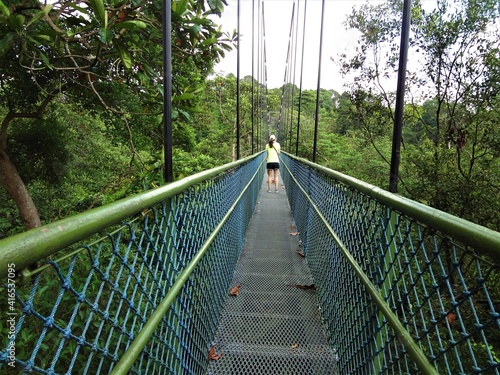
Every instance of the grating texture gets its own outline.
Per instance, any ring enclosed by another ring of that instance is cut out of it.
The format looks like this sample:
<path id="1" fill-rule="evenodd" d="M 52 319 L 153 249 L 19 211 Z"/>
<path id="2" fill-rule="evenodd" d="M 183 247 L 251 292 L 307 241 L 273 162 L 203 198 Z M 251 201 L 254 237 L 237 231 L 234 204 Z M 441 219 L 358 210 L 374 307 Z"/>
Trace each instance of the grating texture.
<path id="1" fill-rule="evenodd" d="M 305 259 L 298 254 L 301 249 L 297 236 L 290 235 L 296 231 L 293 225 L 293 219 L 284 189 L 278 194 L 266 192 L 267 177 L 261 189 L 257 205 L 246 234 L 242 253 L 235 270 L 231 286 L 240 286 L 238 296 L 228 296 L 224 306 L 214 343 L 217 353 L 222 355 L 219 360 L 210 361 L 207 373 L 211 375 L 266 374 L 293 374 L 308 375 L 337 374 L 334 354 L 330 348 L 322 326 L 315 291 L 309 288 L 314 285 Z"/>
<path id="2" fill-rule="evenodd" d="M 393 313 L 402 324 L 439 374 L 500 374 L 500 307 L 498 299 L 498 288 L 500 277 L 500 264 L 468 247 L 437 229 L 420 222 L 335 178 L 333 173 L 315 168 L 285 154 L 283 158 L 283 175 L 296 224 L 299 229 L 309 267 L 317 287 L 317 296 L 332 347 L 338 350 L 340 374 L 419 374 L 419 370 L 410 357 L 403 343 L 374 302 L 343 250 L 352 256 Z M 344 249 L 332 238 L 334 231 Z M 436 210 L 430 217 L 443 214 Z M 363 191 L 370 192 L 368 184 Z"/>

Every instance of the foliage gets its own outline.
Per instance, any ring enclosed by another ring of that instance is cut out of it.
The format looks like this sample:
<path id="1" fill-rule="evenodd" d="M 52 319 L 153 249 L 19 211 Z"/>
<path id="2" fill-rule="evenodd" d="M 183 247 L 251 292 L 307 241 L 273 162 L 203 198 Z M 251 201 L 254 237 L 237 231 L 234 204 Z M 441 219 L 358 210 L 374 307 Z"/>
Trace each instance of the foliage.
<path id="1" fill-rule="evenodd" d="M 500 188 L 496 171 L 500 128 L 498 124 L 498 99 L 500 95 L 498 80 L 500 61 L 498 54 L 500 45 L 496 23 L 499 16 L 496 4 L 488 0 L 476 2 L 451 2 L 443 0 L 430 10 L 417 1 L 413 6 L 409 57 L 405 96 L 414 98 L 405 110 L 400 184 L 408 196 L 437 208 L 498 230 L 500 224 L 491 209 L 491 203 L 476 197 L 491 197 L 497 212 L 500 199 Z M 385 88 L 389 79 L 395 80 L 398 68 L 399 50 L 398 44 L 402 6 L 401 1 L 391 1 L 378 5 L 364 5 L 354 10 L 347 21 L 347 25 L 361 33 L 359 46 L 352 56 L 342 55 L 342 69 L 344 73 L 354 72 L 358 75 L 351 87 L 352 101 L 356 109 L 356 118 L 375 147 L 377 138 L 389 136 L 392 129 L 395 94 Z"/>
<path id="2" fill-rule="evenodd" d="M 1 4 L 0 13 L 0 109 L 4 115 L 0 136 L 0 183 L 17 205 L 24 227 L 28 229 L 41 224 L 37 208 L 41 203 L 35 203 L 21 176 L 49 174 L 49 170 L 39 170 L 51 164 L 47 160 L 57 158 L 61 166 L 49 179 L 59 178 L 68 167 L 63 159 L 54 154 L 61 153 L 67 156 L 64 135 L 56 139 L 50 130 L 48 118 L 54 119 L 52 101 L 64 105 L 78 104 L 103 120 L 104 126 L 118 148 L 128 143 L 133 154 L 144 167 L 149 161 L 141 159 L 137 144 L 145 153 L 154 153 L 162 143 L 158 127 L 163 101 L 163 40 L 162 19 L 163 3 L 130 1 L 105 3 L 101 0 L 75 2 L 63 0 L 47 4 L 36 1 L 24 2 L 10 0 Z M 224 1 L 189 0 L 172 2 L 172 40 L 173 118 L 189 120 L 193 109 L 193 101 L 214 64 L 230 49 L 235 36 L 224 35 L 209 15 L 222 13 Z M 37 168 L 16 168 L 16 162 L 24 163 L 34 157 L 41 160 Z M 24 131 L 16 132 L 13 125 L 27 127 Z M 150 134 L 155 142 L 149 143 L 144 137 Z M 25 150 L 36 144 L 31 155 Z M 58 146 L 48 149 L 47 145 L 52 142 Z M 9 137 L 16 137 L 17 142 L 8 142 Z M 98 191 L 105 187 L 90 185 Z M 138 131 L 138 127 L 144 127 L 144 131 Z M 40 152 L 48 153 L 40 158 Z"/>

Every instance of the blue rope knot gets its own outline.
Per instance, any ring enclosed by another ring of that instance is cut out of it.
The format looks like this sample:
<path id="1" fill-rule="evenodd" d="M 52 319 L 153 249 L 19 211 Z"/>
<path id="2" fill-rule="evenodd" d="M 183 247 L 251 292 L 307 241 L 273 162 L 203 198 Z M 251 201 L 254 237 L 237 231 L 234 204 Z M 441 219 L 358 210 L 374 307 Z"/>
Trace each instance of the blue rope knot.
<path id="1" fill-rule="evenodd" d="M 48 328 L 51 328 L 53 325 L 54 321 L 53 317 L 48 317 L 45 321 L 44 326 Z"/>
<path id="2" fill-rule="evenodd" d="M 23 305 L 22 312 L 28 315 L 31 315 L 33 313 L 32 309 L 32 305 L 31 301 L 27 303 L 26 303 L 24 307 Z"/>
<path id="3" fill-rule="evenodd" d="M 23 370 L 25 373 L 29 373 L 30 371 L 31 369 L 32 371 L 33 366 L 33 362 L 30 360 L 28 360 L 25 365 Z"/>
<path id="4" fill-rule="evenodd" d="M 85 344 L 86 340 L 85 341 L 85 336 L 79 336 L 77 341 L 79 346 L 83 346 Z M 92 351 L 93 349 L 94 351 L 94 347 L 95 347 L 97 351 L 96 344 L 95 345 L 94 343 Z"/>
<path id="5" fill-rule="evenodd" d="M 67 328 L 63 330 L 63 338 L 67 340 L 71 338 L 71 329 L 69 328 Z"/>
<path id="6" fill-rule="evenodd" d="M 77 296 L 77 301 L 81 303 L 85 301 L 85 294 L 83 293 L 78 293 Z"/>

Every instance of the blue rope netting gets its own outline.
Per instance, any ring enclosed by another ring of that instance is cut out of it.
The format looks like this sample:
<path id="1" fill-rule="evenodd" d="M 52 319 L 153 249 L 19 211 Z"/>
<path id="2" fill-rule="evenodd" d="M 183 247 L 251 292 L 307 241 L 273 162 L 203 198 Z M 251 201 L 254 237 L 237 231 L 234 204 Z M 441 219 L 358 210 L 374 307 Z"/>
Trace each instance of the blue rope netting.
<path id="1" fill-rule="evenodd" d="M 500 374 L 500 305 L 492 296 L 499 294 L 500 266 L 453 239 L 384 205 L 376 200 L 299 161 L 282 154 L 284 161 L 298 182 L 297 186 L 285 168 L 281 169 L 297 227 L 316 287 L 316 291 L 330 344 L 338 356 L 340 373 L 363 374 L 416 374 L 418 370 L 396 334 L 378 308 L 298 185 L 306 191 L 321 213 L 439 374 Z M 65 250 L 51 258 L 27 284 L 16 286 L 16 319 L 12 337 L 1 336 L 0 373 L 83 374 L 108 374 L 141 330 L 147 320 L 233 203 L 262 161 L 258 158 L 233 170 L 193 186 L 108 232 L 102 237 L 91 238 L 74 253 L 75 248 Z M 263 177 L 261 173 L 235 209 L 184 286 L 130 371 L 134 374 L 201 374 L 205 371 L 208 353 L 219 315 L 241 249 L 245 228 L 252 214 Z M 15 367 L 10 366 L 9 349 L 15 343 Z M 4 318 L 0 323 L 1 332 L 9 332 L 9 323 Z M 8 311 L 7 302 L 2 298 L 0 305 L 2 311 Z"/>
<path id="2" fill-rule="evenodd" d="M 221 221 L 261 164 L 263 154 L 233 169 L 188 188 L 174 197 L 132 218 L 121 226 L 110 228 L 104 236 L 89 239 L 86 243 L 56 254 L 53 259 L 49 259 L 32 280 L 16 287 L 16 323 L 13 337 L 2 336 L 0 358 L 0 374 L 34 373 L 47 374 L 109 374 L 134 339 L 141 334 L 141 329 L 196 253 Z M 243 242 L 243 237 L 254 208 L 263 176 L 263 169 L 254 180 L 184 286 L 130 371 L 133 374 L 201 374 L 206 368 L 209 350 L 219 316 Z M 15 345 L 15 361 L 11 361 L 10 348 Z M 6 301 L 1 300 L 2 311 L 7 311 Z M 3 320 L 0 324 L 2 332 L 7 331 Z"/>
<path id="3" fill-rule="evenodd" d="M 354 258 L 439 374 L 500 374 L 500 301 L 493 298 L 493 290 L 498 299 L 500 280 L 500 265 L 436 230 L 388 208 L 378 201 L 287 155 L 282 156 L 290 172 L 282 170 L 289 200 L 317 290 L 317 295 L 328 335 L 339 356 L 339 370 L 343 374 L 416 374 L 418 370 L 399 339 L 377 307 L 305 195 L 298 187 L 301 186 Z"/>

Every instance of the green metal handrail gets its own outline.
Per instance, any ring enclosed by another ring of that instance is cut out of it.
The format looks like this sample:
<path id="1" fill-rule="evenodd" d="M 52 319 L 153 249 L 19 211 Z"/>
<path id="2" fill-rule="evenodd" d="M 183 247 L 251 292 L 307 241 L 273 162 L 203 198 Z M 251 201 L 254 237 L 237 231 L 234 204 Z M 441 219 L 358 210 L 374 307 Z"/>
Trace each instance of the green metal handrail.
<path id="1" fill-rule="evenodd" d="M 387 191 L 375 186 L 352 177 L 322 166 L 301 158 L 296 158 L 298 161 L 321 172 L 354 189 L 365 194 L 392 209 L 396 210 L 452 237 L 480 252 L 487 254 L 497 262 L 500 262 L 500 233 L 466 220 L 396 194 Z M 289 154 L 288 157 L 295 158 L 295 156 Z"/>
<path id="2" fill-rule="evenodd" d="M 205 171 L 190 176 L 156 189 L 137 194 L 65 219 L 44 225 L 16 235 L 0 240 L 0 278 L 4 278 L 7 274 L 7 265 L 15 262 L 17 270 L 23 270 L 41 260 L 46 258 L 71 245 L 122 221 L 131 216 L 136 214 L 180 193 L 188 188 L 247 162 L 256 156 L 249 157 Z"/>
<path id="3" fill-rule="evenodd" d="M 315 281 L 320 308 L 333 349 L 338 351 L 340 372 L 374 374 L 419 371 L 426 374 L 480 373 L 500 373 L 499 351 L 494 345 L 500 343 L 499 314 L 497 303 L 488 292 L 498 290 L 496 281 L 500 276 L 500 233 L 389 192 L 346 175 L 283 152 L 281 158 L 285 168 L 281 169 L 289 200 L 303 245 L 304 252 Z M 476 299 L 484 299 L 485 307 L 475 308 Z"/>
<path id="4" fill-rule="evenodd" d="M 264 159 L 261 164 L 254 174 L 251 179 L 242 190 L 238 197 L 221 221 L 200 248 L 196 254 L 179 276 L 150 318 L 115 367 L 110 375 L 116 375 L 127 374 L 157 328 L 165 314 L 169 309 L 193 272 L 233 212 L 242 198 L 250 187 L 258 177 L 259 170 L 264 162 Z"/>
<path id="5" fill-rule="evenodd" d="M 377 289 L 362 269 L 362 268 L 349 251 L 330 224 L 310 197 L 305 189 L 300 184 L 294 176 L 287 165 L 283 163 L 291 178 L 304 195 L 312 208 L 316 213 L 335 241 L 352 267 L 354 271 L 364 285 L 376 304 L 398 336 L 403 343 L 411 358 L 417 365 L 422 374 L 429 375 L 439 375 L 436 371 L 422 351 L 384 300 Z M 326 169 L 308 161 L 300 159 L 301 162 L 333 176 L 339 176 L 338 172 Z M 349 182 L 353 183 L 352 187 L 356 184 L 361 185 L 348 176 L 343 177 L 348 177 Z M 287 156 L 293 157 L 291 154 Z M 362 184 L 366 187 L 368 185 Z"/>
<path id="6" fill-rule="evenodd" d="M 101 374 L 134 372 L 139 373 L 202 373 L 207 365 L 208 353 L 230 282 L 243 245 L 244 234 L 254 210 L 264 173 L 264 154 L 260 152 L 244 159 L 191 176 L 179 181 L 0 241 L 0 264 L 2 275 L 8 274 L 0 286 L 5 288 L 8 300 L 0 299 L 0 309 L 9 315 L 9 334 L 0 338 L 0 372 L 9 375 L 22 371 L 28 373 L 68 373 Z M 25 268 L 38 261 L 41 265 L 34 270 Z M 22 271 L 22 278 L 13 280 L 15 272 Z M 0 329 L 6 326 L 0 321 Z"/>

